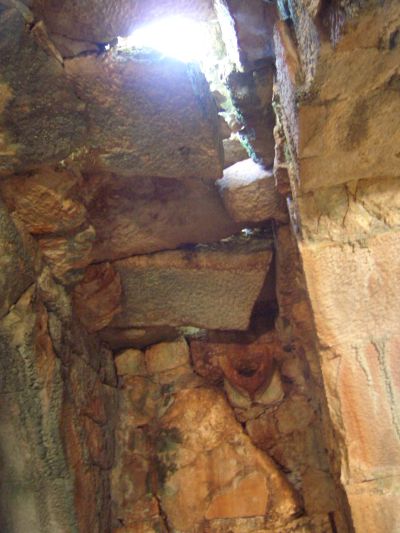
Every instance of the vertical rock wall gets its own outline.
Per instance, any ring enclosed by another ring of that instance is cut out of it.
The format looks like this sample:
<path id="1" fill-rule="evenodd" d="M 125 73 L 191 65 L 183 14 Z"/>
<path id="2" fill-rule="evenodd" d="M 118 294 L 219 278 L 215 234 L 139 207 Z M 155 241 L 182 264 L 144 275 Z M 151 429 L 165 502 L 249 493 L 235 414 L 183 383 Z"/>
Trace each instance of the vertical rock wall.
<path id="1" fill-rule="evenodd" d="M 398 40 L 400 28 L 400 11 L 398 2 L 337 3 L 331 6 L 308 4 L 288 1 L 287 20 L 275 26 L 275 47 L 277 55 L 277 92 L 288 146 L 287 161 L 290 172 L 294 206 L 292 219 L 299 238 L 300 250 L 315 329 L 315 337 L 335 440 L 330 443 L 330 454 L 336 456 L 337 471 L 347 495 L 355 530 L 366 532 L 394 532 L 400 528 L 399 504 L 400 500 L 399 470 L 400 458 L 398 372 L 395 362 L 399 354 L 398 336 L 399 236 L 399 92 L 393 85 L 399 76 L 400 50 Z"/>

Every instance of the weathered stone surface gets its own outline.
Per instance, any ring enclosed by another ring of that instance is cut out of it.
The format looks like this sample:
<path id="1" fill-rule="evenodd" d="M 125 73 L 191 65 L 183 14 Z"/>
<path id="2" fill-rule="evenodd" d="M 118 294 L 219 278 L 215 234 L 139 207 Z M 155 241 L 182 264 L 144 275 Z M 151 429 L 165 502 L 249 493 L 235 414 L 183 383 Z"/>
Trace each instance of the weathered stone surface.
<path id="1" fill-rule="evenodd" d="M 302 194 L 298 196 L 298 205 L 301 212 L 302 220 L 301 230 L 304 237 L 311 241 L 324 241 L 328 239 L 335 242 L 352 242 L 367 238 L 373 235 L 400 228 L 400 180 L 396 178 L 382 178 L 377 180 L 360 180 L 356 182 L 338 186 L 319 189 L 312 193 Z"/>
<path id="2" fill-rule="evenodd" d="M 352 515 L 356 518 L 359 529 L 363 530 L 362 508 L 370 496 L 372 504 L 369 517 L 376 513 L 376 521 L 380 515 L 379 508 L 384 506 L 386 501 L 398 501 L 397 480 L 399 475 L 400 449 L 398 410 L 398 369 L 393 364 L 394 354 L 398 352 L 398 319 L 400 312 L 396 284 L 392 281 L 398 278 L 399 233 L 393 230 L 363 239 L 362 244 L 318 243 L 305 243 L 301 248 L 302 257 L 319 341 L 321 346 L 321 363 L 330 414 L 336 433 L 336 447 L 341 463 L 344 486 L 349 498 Z M 373 483 L 378 485 L 386 479 L 392 479 L 391 486 L 384 491 L 374 491 L 369 495 L 355 496 L 361 483 Z M 393 515 L 386 520 L 398 519 Z M 376 431 L 371 431 L 371 427 L 380 428 Z"/>
<path id="3" fill-rule="evenodd" d="M 400 492 L 398 481 L 390 477 L 388 479 L 376 480 L 372 480 L 367 483 L 361 483 L 348 488 L 349 500 L 351 506 L 354 525 L 356 531 L 362 531 L 368 533 L 375 533 L 378 524 L 379 530 L 383 532 L 390 532 L 395 531 L 399 528 L 400 522 L 399 510 Z M 379 516 L 379 522 L 376 521 Z"/>
<path id="4" fill-rule="evenodd" d="M 47 163 L 56 162 L 68 156 L 81 142 L 86 129 L 83 113 L 85 106 L 76 96 L 64 73 L 62 66 L 55 58 L 49 56 L 36 42 L 25 25 L 25 21 L 21 13 L 15 9 L 7 9 L 3 5 L 0 9 L 0 110 L 1 129 L 0 140 L 0 176 L 31 169 Z"/>
<path id="5" fill-rule="evenodd" d="M 83 279 L 74 289 L 73 296 L 74 308 L 80 320 L 89 332 L 93 332 L 101 330 L 109 324 L 114 316 L 121 310 L 120 304 L 121 298 L 121 284 L 119 276 L 108 262 L 91 266 L 86 269 Z"/>
<path id="6" fill-rule="evenodd" d="M 92 260 L 92 249 L 95 238 L 95 230 L 91 225 L 87 225 L 78 229 L 78 233 L 69 234 L 62 236 L 57 236 L 43 237 L 38 240 L 39 247 L 55 278 L 62 283 L 69 284 L 75 283 L 81 280 L 84 275 L 84 268 L 90 264 Z"/>
<path id="7" fill-rule="evenodd" d="M 61 233 L 70 231 L 80 226 L 85 222 L 86 214 L 84 206 L 76 200 L 76 194 L 81 181 L 79 176 L 66 172 L 46 168 L 26 176 L 15 176 L 0 181 L 0 191 L 10 211 L 15 213 L 30 233 L 35 234 Z"/>
<path id="8" fill-rule="evenodd" d="M 105 530 L 108 522 L 107 485 L 108 473 L 112 460 L 112 443 L 109 416 L 113 408 L 112 388 L 103 384 L 99 377 L 112 354 L 89 344 L 78 330 L 71 332 L 67 323 L 63 322 L 63 344 L 53 343 L 54 322 L 61 319 L 63 312 L 60 301 L 51 303 L 50 291 L 37 291 L 33 285 L 19 299 L 8 314 L 0 321 L 1 369 L 0 445 L 2 468 L 0 505 L 1 509 L 0 527 L 2 531 L 29 531 L 33 533 L 78 530 L 99 532 Z M 46 295 L 45 303 L 53 310 L 49 313 L 41 298 Z M 93 356 L 92 366 L 83 360 Z M 97 364 L 98 372 L 93 368 Z"/>
<path id="9" fill-rule="evenodd" d="M 87 104 L 88 132 L 84 149 L 78 155 L 92 171 L 110 171 L 120 175 L 179 178 L 199 178 L 218 179 L 222 172 L 222 142 L 219 137 L 217 109 L 204 76 L 196 66 L 189 66 L 178 61 L 151 54 L 140 56 L 133 53 L 113 51 L 99 56 L 81 57 L 65 61 L 65 71 L 72 81 L 79 96 Z"/>
<path id="10" fill-rule="evenodd" d="M 201 525 L 205 517 L 209 519 L 260 515 L 269 516 L 274 515 L 290 517 L 297 511 L 298 505 L 293 491 L 270 460 L 259 452 L 250 442 L 247 436 L 241 432 L 240 425 L 236 422 L 223 397 L 214 391 L 201 388 L 183 391 L 175 396 L 174 402 L 161 421 L 165 432 L 176 435 L 174 445 L 160 452 L 159 457 L 167 469 L 167 475 L 160 493 L 162 504 L 170 522 L 176 529 L 186 531 L 201 531 Z"/>
<path id="11" fill-rule="evenodd" d="M 5 316 L 0 325 L 1 361 L 2 366 L 0 423 L 1 459 L 2 463 L 1 492 L 1 513 L 0 524 L 3 531 L 50 531 L 76 528 L 76 521 L 72 495 L 72 479 L 68 471 L 59 430 L 62 396 L 62 385 L 60 373 L 60 363 L 55 356 L 47 329 L 47 314 L 44 305 L 35 301 L 35 294 L 33 286 L 23 294 L 9 314 Z"/>
<path id="12" fill-rule="evenodd" d="M 388 1 L 384 7 L 377 4 L 362 12 L 348 24 L 351 30 L 345 26 L 343 44 L 339 40 L 335 48 L 323 42 L 314 23 L 308 15 L 300 16 L 295 23 L 296 34 L 299 39 L 299 52 L 305 78 L 304 82 L 278 74 L 278 85 L 288 130 L 291 134 L 298 165 L 296 173 L 302 190 L 306 191 L 360 179 L 399 177 L 398 150 L 400 139 L 397 123 L 391 118 L 400 114 L 400 94 L 396 88 L 399 77 L 398 62 L 399 46 L 395 39 L 390 42 L 390 35 L 395 35 L 400 22 L 400 8 L 397 1 Z M 292 55 L 293 44 L 281 32 L 277 49 L 286 51 L 278 54 L 282 59 Z M 283 66 L 282 73 L 286 70 L 281 59 L 277 67 Z M 385 139 L 391 139 L 390 147 Z M 303 97 L 297 98 L 301 92 Z"/>
<path id="13" fill-rule="evenodd" d="M 135 28 L 153 20 L 178 14 L 199 20 L 207 20 L 212 14 L 212 2 L 208 0 L 165 0 L 161 3 L 156 0 L 122 0 L 116 1 L 100 0 L 84 0 L 77 3 L 72 0 L 67 0 L 61 4 L 56 0 L 35 0 L 34 5 L 37 15 L 44 17 L 46 24 L 53 33 L 64 35 L 75 40 L 94 42 L 105 42 L 110 41 L 118 36 L 125 36 L 130 34 Z"/>
<path id="14" fill-rule="evenodd" d="M 168 249 L 172 249 L 184 244 L 213 242 L 232 235 L 239 231 L 240 226 L 231 219 L 225 209 L 214 185 L 206 184 L 199 180 L 182 181 L 163 178 L 158 179 L 118 178 L 114 176 L 93 177 L 86 181 L 83 193 L 86 197 L 86 202 L 90 219 L 96 231 L 96 239 L 93 250 L 93 256 L 96 261 L 111 260 Z"/>
<path id="15" fill-rule="evenodd" d="M 226 208 L 231 215 L 233 219 L 239 223 L 257 223 L 270 219 L 274 219 L 281 222 L 288 222 L 288 216 L 284 198 L 277 192 L 273 175 L 251 159 L 246 159 L 224 170 L 223 178 L 217 182 Z"/>
<path id="16" fill-rule="evenodd" d="M 23 237 L 13 222 L 4 205 L 0 199 L 0 292 L 1 296 L 0 301 L 0 317 L 7 313 L 9 309 L 19 298 L 24 291 L 34 281 L 34 258 L 29 256 L 29 252 L 24 243 Z"/>
<path id="17" fill-rule="evenodd" d="M 114 262 L 113 266 L 120 276 L 122 285 L 122 312 L 113 319 L 111 326 L 121 328 L 147 326 L 193 326 L 214 329 L 247 329 L 253 306 L 261 289 L 269 268 L 272 253 L 268 248 L 268 241 L 261 240 L 255 243 L 247 243 L 186 251 L 165 252 L 146 256 L 138 256 Z"/>
<path id="18" fill-rule="evenodd" d="M 128 349 L 117 355 L 115 359 L 115 364 L 118 377 L 119 376 L 126 376 L 135 375 L 142 376 L 146 375 L 147 371 L 145 362 L 144 353 L 137 349 Z"/>
<path id="19" fill-rule="evenodd" d="M 146 351 L 146 366 L 149 373 L 163 372 L 164 371 L 175 369 L 180 366 L 188 366 L 190 362 L 188 345 L 183 337 L 174 342 L 168 342 L 160 343 L 150 347 Z"/>

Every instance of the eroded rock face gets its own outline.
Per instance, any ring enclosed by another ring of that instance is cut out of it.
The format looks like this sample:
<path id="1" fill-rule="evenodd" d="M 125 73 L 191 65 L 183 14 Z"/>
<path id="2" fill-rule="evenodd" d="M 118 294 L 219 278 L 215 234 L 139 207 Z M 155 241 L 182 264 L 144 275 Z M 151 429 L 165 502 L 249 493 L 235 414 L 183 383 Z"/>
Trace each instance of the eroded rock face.
<path id="1" fill-rule="evenodd" d="M 141 56 L 132 52 L 112 52 L 98 56 L 80 57 L 65 61 L 65 70 L 80 98 L 87 105 L 88 135 L 77 157 L 83 160 L 83 165 L 94 171 L 109 171 L 124 176 L 183 178 L 197 178 L 218 179 L 222 172 L 222 141 L 219 137 L 217 109 L 204 76 L 195 65 L 189 66 L 181 62 L 151 54 Z"/>
<path id="2" fill-rule="evenodd" d="M 193 326 L 214 329 L 246 329 L 249 324 L 251 312 L 268 272 L 272 254 L 268 247 L 268 242 L 260 240 L 258 244 L 246 244 L 221 247 L 166 252 L 145 256 L 138 256 L 114 262 L 113 266 L 121 277 L 122 291 L 122 311 L 112 321 L 111 326 L 121 328 L 147 326 Z"/>
<path id="3" fill-rule="evenodd" d="M 91 344 L 84 331 L 66 322 L 68 314 L 67 295 L 48 277 L 43 277 L 39 287 L 32 286 L 20 297 L 13 308 L 0 322 L 1 362 L 2 366 L 0 422 L 1 461 L 3 465 L 1 495 L 1 529 L 5 531 L 38 531 L 50 532 L 60 530 L 105 531 L 109 522 L 109 507 L 106 500 L 108 491 L 108 473 L 113 457 L 112 426 L 110 419 L 113 409 L 115 379 L 109 351 L 100 349 L 96 340 Z"/>

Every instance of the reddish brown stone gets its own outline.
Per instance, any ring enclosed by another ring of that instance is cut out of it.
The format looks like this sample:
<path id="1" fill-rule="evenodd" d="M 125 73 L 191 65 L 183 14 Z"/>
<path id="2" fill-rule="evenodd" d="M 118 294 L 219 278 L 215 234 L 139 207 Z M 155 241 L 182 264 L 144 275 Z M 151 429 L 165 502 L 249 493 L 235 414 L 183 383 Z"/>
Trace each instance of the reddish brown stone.
<path id="1" fill-rule="evenodd" d="M 74 288 L 73 299 L 75 309 L 80 320 L 88 331 L 92 332 L 101 330 L 109 324 L 113 318 L 121 309 L 120 305 L 121 295 L 121 285 L 119 275 L 108 262 L 102 264 L 89 266 L 86 270 L 84 277 L 80 283 Z"/>
<path id="2" fill-rule="evenodd" d="M 34 234 L 66 232 L 78 227 L 84 223 L 86 215 L 85 208 L 73 197 L 79 185 L 79 176 L 66 172 L 58 172 L 49 168 L 46 168 L 28 176 L 16 176 L 0 182 L 0 190 L 9 209 L 15 213 L 29 232 Z"/>

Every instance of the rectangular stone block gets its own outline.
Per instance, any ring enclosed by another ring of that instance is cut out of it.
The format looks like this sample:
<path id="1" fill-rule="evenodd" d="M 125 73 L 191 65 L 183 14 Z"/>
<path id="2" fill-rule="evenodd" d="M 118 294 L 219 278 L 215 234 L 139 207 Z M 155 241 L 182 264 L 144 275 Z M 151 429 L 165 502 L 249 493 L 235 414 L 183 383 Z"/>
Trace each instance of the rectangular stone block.
<path id="1" fill-rule="evenodd" d="M 254 304 L 259 294 L 268 271 L 272 255 L 268 241 L 260 241 L 231 246 L 220 246 L 213 248 L 200 248 L 193 250 L 177 250 L 142 256 L 138 256 L 114 262 L 114 267 L 121 277 L 122 289 L 122 312 L 116 316 L 110 325 L 122 328 L 152 326 L 193 326 L 212 329 L 247 329 Z"/>

